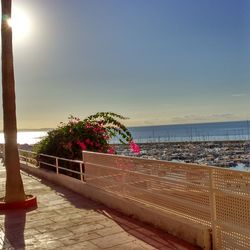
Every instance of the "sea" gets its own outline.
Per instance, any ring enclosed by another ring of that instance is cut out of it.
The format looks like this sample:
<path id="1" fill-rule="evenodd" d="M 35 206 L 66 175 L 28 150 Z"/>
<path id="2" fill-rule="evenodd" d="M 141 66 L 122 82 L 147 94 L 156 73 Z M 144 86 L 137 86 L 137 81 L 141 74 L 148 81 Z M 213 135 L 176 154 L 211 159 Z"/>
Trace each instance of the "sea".
<path id="1" fill-rule="evenodd" d="M 134 139 L 139 143 L 152 142 L 170 142 L 201 141 L 225 141 L 250 140 L 250 121 L 235 121 L 231 122 L 218 122 L 210 123 L 188 124 L 166 125 L 155 126 L 135 127 L 129 128 L 132 134 Z"/>
<path id="2" fill-rule="evenodd" d="M 232 122 L 201 123 L 197 124 L 186 124 L 166 125 L 152 126 L 130 127 L 129 129 L 133 137 L 135 142 L 140 143 L 145 143 L 170 142 L 182 142 L 189 141 L 193 142 L 198 141 L 225 141 L 246 140 L 250 140 L 250 121 L 234 121 Z M 48 130 L 30 131 L 18 131 L 17 138 L 17 142 L 20 144 L 27 144 L 31 145 L 36 143 L 40 141 L 43 137 L 47 135 Z M 0 143 L 4 143 L 4 137 L 3 133 L 0 133 Z M 118 143 L 118 138 L 114 138 L 110 143 Z"/>

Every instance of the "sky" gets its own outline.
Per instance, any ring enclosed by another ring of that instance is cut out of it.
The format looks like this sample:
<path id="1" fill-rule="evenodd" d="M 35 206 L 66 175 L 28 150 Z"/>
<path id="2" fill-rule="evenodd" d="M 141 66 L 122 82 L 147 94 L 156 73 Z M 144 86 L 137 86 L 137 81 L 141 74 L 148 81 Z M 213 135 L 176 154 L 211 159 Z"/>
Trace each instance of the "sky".
<path id="1" fill-rule="evenodd" d="M 15 70 L 18 129 L 54 128 L 62 121 L 66 121 L 70 114 L 83 118 L 100 111 L 111 111 L 129 117 L 125 125 L 132 126 L 212 122 L 242 120 L 250 120 L 250 0 L 244 0 L 97 0 L 13 0 L 14 7 L 22 10 L 29 22 L 29 31 L 22 35 L 16 33 L 13 37 Z"/>

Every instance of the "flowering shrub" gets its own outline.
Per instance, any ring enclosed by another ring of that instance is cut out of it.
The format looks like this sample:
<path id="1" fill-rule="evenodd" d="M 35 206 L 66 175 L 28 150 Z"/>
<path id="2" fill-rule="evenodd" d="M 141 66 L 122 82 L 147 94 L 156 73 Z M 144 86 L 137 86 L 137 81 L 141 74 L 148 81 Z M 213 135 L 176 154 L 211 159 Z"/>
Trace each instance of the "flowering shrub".
<path id="1" fill-rule="evenodd" d="M 137 154 L 140 152 L 139 146 L 133 142 L 132 134 L 128 130 L 119 120 L 127 119 L 125 117 L 111 112 L 101 112 L 90 116 L 83 120 L 72 116 L 70 116 L 67 124 L 61 123 L 59 127 L 49 132 L 47 136 L 34 147 L 38 154 L 46 154 L 71 159 L 81 159 L 83 150 L 113 154 L 116 153 L 114 148 L 108 142 L 114 137 L 118 137 L 120 142 L 124 144 L 129 144 L 132 151 Z"/>

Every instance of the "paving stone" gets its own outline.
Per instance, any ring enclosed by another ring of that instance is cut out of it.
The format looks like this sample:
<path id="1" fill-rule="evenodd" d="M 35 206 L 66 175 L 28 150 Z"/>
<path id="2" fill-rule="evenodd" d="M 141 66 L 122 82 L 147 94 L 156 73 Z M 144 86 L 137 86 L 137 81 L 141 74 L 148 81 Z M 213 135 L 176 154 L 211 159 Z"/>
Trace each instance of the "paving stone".
<path id="1" fill-rule="evenodd" d="M 37 247 L 40 247 L 41 245 L 41 241 L 40 241 L 37 239 L 33 237 L 33 238 L 26 239 L 25 237 L 25 249 L 33 249 Z"/>
<path id="2" fill-rule="evenodd" d="M 39 245 L 35 245 L 35 247 L 33 244 L 33 248 L 31 247 L 30 249 L 45 249 L 43 250 L 48 249 L 63 249 L 64 247 L 64 246 L 60 241 L 56 240 L 47 240 L 45 241 L 39 242 Z"/>
<path id="3" fill-rule="evenodd" d="M 37 235 L 36 236 L 37 239 L 41 240 L 45 239 L 46 240 L 55 240 L 63 238 L 72 236 L 73 234 L 73 233 L 66 229 L 57 229 L 59 230 L 51 231 L 49 230 L 48 232 Z"/>
<path id="4" fill-rule="evenodd" d="M 135 238 L 124 232 L 120 233 L 119 233 L 112 235 L 101 237 L 90 241 L 101 248 L 105 249 L 106 248 L 115 247 L 113 246 L 121 245 L 125 243 L 131 242 L 136 240 Z"/>
<path id="5" fill-rule="evenodd" d="M 63 222 L 52 223 L 54 224 L 39 226 L 41 227 L 37 228 L 37 231 L 39 231 L 39 233 L 43 233 L 51 231 L 51 232 L 59 229 L 68 228 L 72 226 L 72 222 L 70 221 L 61 221 Z"/>
<path id="6" fill-rule="evenodd" d="M 123 228 L 118 226 L 117 224 L 116 226 L 114 226 L 106 228 L 100 229 L 95 231 L 96 233 L 102 236 L 112 235 L 117 233 L 124 232 L 124 229 Z"/>
<path id="7" fill-rule="evenodd" d="M 56 215 L 51 217 L 51 220 L 54 222 L 60 222 L 70 220 L 70 221 L 74 219 L 77 219 L 79 221 L 84 218 L 81 214 L 76 213 L 74 214 L 70 214 L 69 216 L 61 215 Z"/>
<path id="8" fill-rule="evenodd" d="M 110 219 L 105 218 L 107 219 L 100 221 L 99 222 L 99 223 L 106 227 L 113 227 L 120 224 L 118 224 L 118 223 Z"/>
<path id="9" fill-rule="evenodd" d="M 29 214 L 27 214 L 26 219 L 27 222 L 32 221 L 42 220 L 51 218 L 52 216 L 53 218 L 58 215 L 56 212 L 52 211 L 49 213 L 44 212 Z"/>
<path id="10" fill-rule="evenodd" d="M 61 241 L 64 245 L 68 246 L 73 245 L 77 243 L 90 240 L 102 237 L 100 235 L 94 232 L 88 232 L 86 233 L 82 233 L 78 234 L 62 239 L 60 239 L 60 243 Z"/>
<path id="11" fill-rule="evenodd" d="M 63 250 L 99 250 L 104 248 L 99 248 L 99 247 L 90 242 L 86 241 L 87 242 L 83 242 L 69 246 L 63 248 Z"/>
<path id="12" fill-rule="evenodd" d="M 33 221 L 27 222 L 25 228 L 27 229 L 31 228 L 35 228 L 35 229 L 40 227 L 40 226 L 53 224 L 54 222 L 49 219 L 41 219 L 43 220 Z"/>
<path id="13" fill-rule="evenodd" d="M 157 249 L 149 245 L 142 242 L 134 241 L 132 242 L 131 242 L 115 246 L 116 247 L 106 248 L 109 250 L 155 250 Z"/>
<path id="14" fill-rule="evenodd" d="M 88 232 L 93 231 L 104 228 L 104 226 L 96 223 L 92 224 L 83 224 L 68 228 L 70 231 L 76 234 Z"/>
<path id="15" fill-rule="evenodd" d="M 45 249 L 76 250 L 80 249 L 93 250 L 103 249 L 124 250 L 130 249 L 134 250 L 171 249 L 185 250 L 188 249 L 198 249 L 165 233 L 119 213 L 102 205 L 87 199 L 71 191 L 59 186 L 23 173 L 22 175 L 26 193 L 36 194 L 38 202 L 38 209 L 25 213 L 18 211 L 13 211 L 0 215 L 0 249 L 12 250 L 17 249 L 24 249 L 28 250 Z M 4 195 L 5 172 L 0 165 L 0 196 Z"/>

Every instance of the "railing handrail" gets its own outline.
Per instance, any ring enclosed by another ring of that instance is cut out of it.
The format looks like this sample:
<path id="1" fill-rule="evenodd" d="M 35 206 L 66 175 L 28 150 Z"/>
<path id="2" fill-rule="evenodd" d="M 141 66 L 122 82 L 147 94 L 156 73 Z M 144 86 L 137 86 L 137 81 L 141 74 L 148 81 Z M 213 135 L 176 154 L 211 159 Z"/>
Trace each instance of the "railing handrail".
<path id="1" fill-rule="evenodd" d="M 18 151 L 27 153 L 34 154 L 40 156 L 38 155 L 44 156 L 50 158 L 52 158 L 66 161 L 78 163 L 83 163 L 83 161 L 79 160 L 74 160 L 61 157 L 59 157 L 51 155 L 43 154 L 39 154 L 36 152 L 27 150 L 19 149 L 18 150 Z"/>
<path id="2" fill-rule="evenodd" d="M 82 151 L 82 153 L 95 154 L 97 154 L 112 157 L 117 157 L 127 159 L 143 160 L 150 163 L 160 163 L 165 165 L 170 164 L 172 165 L 170 166 L 184 166 L 182 167 L 188 166 L 193 167 L 199 169 L 203 169 L 210 170 L 214 169 L 217 170 L 221 170 L 231 172 L 233 171 L 234 172 L 242 174 L 243 173 L 250 174 L 250 172 L 242 170 L 230 168 L 231 169 L 224 167 L 226 168 L 221 167 L 192 163 L 175 162 L 162 160 L 151 159 L 147 159 L 134 156 L 115 155 L 111 154 L 102 153 L 98 152 L 86 151 Z M 36 152 L 27 150 L 19 149 L 18 148 L 19 151 L 34 154 L 44 156 L 50 158 L 52 158 L 66 161 L 78 163 L 84 163 L 84 161 L 78 160 L 74 160 L 56 156 L 44 154 L 37 154 Z"/>
<path id="3" fill-rule="evenodd" d="M 39 154 L 37 155 L 44 156 L 50 158 L 54 158 L 55 159 L 67 161 L 77 163 L 83 163 L 83 161 L 79 160 L 74 160 L 60 157 L 44 154 Z"/>
<path id="4" fill-rule="evenodd" d="M 34 154 L 37 154 L 37 152 L 28 150 L 18 149 L 18 151 L 23 152 Z"/>

